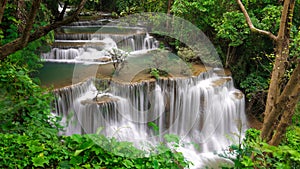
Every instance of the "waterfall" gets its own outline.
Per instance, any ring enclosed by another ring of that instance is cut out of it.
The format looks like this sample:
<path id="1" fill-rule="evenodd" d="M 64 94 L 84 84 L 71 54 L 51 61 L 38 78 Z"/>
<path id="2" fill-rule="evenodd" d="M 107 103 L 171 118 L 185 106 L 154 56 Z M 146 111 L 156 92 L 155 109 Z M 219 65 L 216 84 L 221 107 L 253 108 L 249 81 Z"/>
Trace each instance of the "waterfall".
<path id="1" fill-rule="evenodd" d="M 197 76 L 182 77 L 181 71 L 186 69 L 184 65 L 167 66 L 157 61 L 157 65 L 170 68 L 170 77 L 156 80 L 142 80 L 138 82 L 122 83 L 124 79 L 133 79 L 132 75 L 138 75 L 139 71 L 145 71 L 149 69 L 153 61 L 153 55 L 162 54 L 156 51 L 148 52 L 158 48 L 159 42 L 147 32 L 145 28 L 139 27 L 120 27 L 113 25 L 104 26 L 109 20 L 99 20 L 97 21 L 80 21 L 57 29 L 55 33 L 55 41 L 50 52 L 42 55 L 43 60 L 51 62 L 67 62 L 101 64 L 113 62 L 112 57 L 116 52 L 132 56 L 127 58 L 127 62 L 134 62 L 134 64 L 123 65 L 126 71 L 116 73 L 112 76 L 121 76 L 119 80 L 114 78 L 110 81 L 101 79 L 90 79 L 71 86 L 58 89 L 54 91 L 56 96 L 54 113 L 62 118 L 62 124 L 66 129 L 59 134 L 67 135 L 93 133 L 101 133 L 108 137 L 113 137 L 120 141 L 129 141 L 139 148 L 147 150 L 152 145 L 164 142 L 164 136 L 168 134 L 174 134 L 180 137 L 181 146 L 177 150 L 182 152 L 186 158 L 195 164 L 191 168 L 213 167 L 220 161 L 229 162 L 221 158 L 217 158 L 212 152 L 219 152 L 227 148 L 234 141 L 238 140 L 237 135 L 242 136 L 247 127 L 244 109 L 244 96 L 239 90 L 235 89 L 231 77 L 218 74 L 218 69 L 212 69 Z M 165 53 L 168 64 L 175 64 L 176 58 L 169 56 L 169 53 Z M 76 71 L 81 72 L 86 79 L 89 72 L 77 67 Z M 199 145 L 197 150 L 191 143 Z M 174 66 L 176 71 L 171 71 Z M 73 75 L 77 75 L 74 69 Z"/>
<path id="2" fill-rule="evenodd" d="M 147 33 L 146 34 L 143 44 L 143 50 L 146 50 L 158 48 L 157 41 L 151 36 Z"/>
<path id="3" fill-rule="evenodd" d="M 93 79 L 90 79 L 82 83 L 79 83 L 75 85 L 62 88 L 53 91 L 57 98 L 54 103 L 55 107 L 55 114 L 60 116 L 63 117 L 62 120 L 62 125 L 65 126 L 65 125 L 77 123 L 75 110 L 76 100 L 81 97 L 87 93 L 96 93 L 97 89 L 95 87 L 93 83 Z M 66 129 L 65 133 L 76 133 L 80 127 L 80 125 L 69 125 Z"/>
<path id="4" fill-rule="evenodd" d="M 244 109 L 244 97 L 242 93 L 234 88 L 231 77 L 223 76 L 219 76 L 212 71 L 201 73 L 198 77 L 182 78 L 175 78 L 161 79 L 157 81 L 146 81 L 138 83 L 124 84 L 112 81 L 109 87 L 109 92 L 101 94 L 97 102 L 93 101 L 97 92 L 91 80 L 74 87 L 63 89 L 57 91 L 59 106 L 56 107 L 56 113 L 61 115 L 66 119 L 71 109 L 74 113 L 66 129 L 66 135 L 75 134 L 95 133 L 97 129 L 102 128 L 101 133 L 109 137 L 114 137 L 121 141 L 130 141 L 140 148 L 149 143 L 154 144 L 163 141 L 163 135 L 168 134 L 175 134 L 181 137 L 184 142 L 198 144 L 200 148 L 200 153 L 209 153 L 226 149 L 232 142 L 232 140 L 237 140 L 236 135 L 244 132 L 246 128 L 246 119 Z M 149 122 L 155 123 L 159 129 L 158 135 L 149 125 Z M 186 156 L 190 156 L 190 149 L 188 151 L 183 148 L 184 154 L 189 152 Z"/>
<path id="5" fill-rule="evenodd" d="M 107 22 L 100 20 L 98 21 L 88 22 L 84 21 L 76 22 L 66 26 L 57 29 L 55 33 L 55 40 L 52 48 L 50 52 L 42 54 L 42 58 L 46 61 L 53 62 L 81 62 L 86 61 L 90 62 L 91 60 L 95 62 L 106 62 L 110 59 L 106 59 L 106 58 L 111 56 L 108 56 L 106 51 L 111 48 L 106 48 L 108 44 L 107 43 L 107 39 L 111 39 L 117 45 L 113 47 L 127 52 L 156 49 L 158 46 L 158 42 L 151 36 L 147 32 L 145 28 L 137 27 L 120 27 L 112 25 L 103 25 Z M 89 48 L 97 49 L 92 53 L 86 50 Z M 90 58 L 89 55 L 93 55 L 95 57 Z"/>
<path id="6" fill-rule="evenodd" d="M 83 48 L 77 49 L 73 48 L 65 49 L 54 48 L 48 53 L 44 53 L 42 57 L 45 59 L 64 59 L 68 60 L 70 59 L 74 59 L 83 53 Z"/>

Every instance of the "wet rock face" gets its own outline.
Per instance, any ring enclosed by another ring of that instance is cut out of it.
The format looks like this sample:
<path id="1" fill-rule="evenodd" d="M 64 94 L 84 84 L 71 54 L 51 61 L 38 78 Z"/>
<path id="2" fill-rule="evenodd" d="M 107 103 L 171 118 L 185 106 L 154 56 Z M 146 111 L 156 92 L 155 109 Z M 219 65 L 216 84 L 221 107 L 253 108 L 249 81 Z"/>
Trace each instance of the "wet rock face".
<path id="1" fill-rule="evenodd" d="M 233 93 L 236 99 L 243 99 L 244 98 L 244 94 L 240 92 L 235 92 Z"/>
<path id="2" fill-rule="evenodd" d="M 97 104 L 99 105 L 111 102 L 117 102 L 118 100 L 119 99 L 115 98 L 108 94 L 107 95 L 103 94 L 104 95 L 97 95 L 95 98 L 91 99 L 87 99 L 83 100 L 80 102 L 82 105 L 93 104 Z"/>
<path id="3" fill-rule="evenodd" d="M 101 57 L 103 58 L 96 59 L 93 61 L 98 62 L 110 62 L 113 60 L 109 57 Z"/>
<path id="4" fill-rule="evenodd" d="M 225 78 L 221 78 L 216 80 L 212 82 L 212 85 L 215 87 L 220 86 L 232 80 L 232 78 L 230 77 L 223 77 Z"/>

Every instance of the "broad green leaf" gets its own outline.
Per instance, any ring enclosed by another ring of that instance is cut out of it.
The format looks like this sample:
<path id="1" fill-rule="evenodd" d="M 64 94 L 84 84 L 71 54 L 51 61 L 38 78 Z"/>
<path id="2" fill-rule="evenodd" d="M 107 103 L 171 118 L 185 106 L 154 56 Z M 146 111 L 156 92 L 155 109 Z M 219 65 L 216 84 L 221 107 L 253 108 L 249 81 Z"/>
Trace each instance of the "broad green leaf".
<path id="1" fill-rule="evenodd" d="M 134 164 L 129 160 L 127 159 L 122 162 L 126 167 L 127 168 L 133 168 L 134 166 Z"/>
<path id="2" fill-rule="evenodd" d="M 74 156 L 77 156 L 83 151 L 85 150 L 83 149 L 79 150 L 76 150 L 74 154 Z"/>
<path id="3" fill-rule="evenodd" d="M 44 164 L 48 164 L 49 162 L 49 160 L 48 160 L 43 157 L 33 157 L 32 160 L 34 166 L 37 167 L 44 167 Z"/>

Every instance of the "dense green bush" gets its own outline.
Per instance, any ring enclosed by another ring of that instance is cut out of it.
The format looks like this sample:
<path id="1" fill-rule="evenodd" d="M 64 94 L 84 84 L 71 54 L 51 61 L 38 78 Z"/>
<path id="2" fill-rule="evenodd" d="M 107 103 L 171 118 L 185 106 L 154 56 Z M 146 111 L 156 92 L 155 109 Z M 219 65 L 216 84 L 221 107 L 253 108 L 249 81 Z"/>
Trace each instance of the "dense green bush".
<path id="1" fill-rule="evenodd" d="M 230 150 L 223 153 L 220 156 L 231 159 L 234 163 L 234 168 L 259 168 L 263 169 L 274 168 L 288 168 L 286 169 L 294 168 L 292 169 L 300 168 L 300 120 L 300 102 L 295 110 L 295 114 L 292 121 L 291 125 L 288 129 L 286 133 L 285 137 L 282 142 L 279 146 L 272 146 L 260 139 L 260 130 L 252 129 L 248 129 L 246 132 L 245 138 L 242 143 L 235 144 L 230 146 Z M 223 166 L 223 168 L 227 168 L 227 166 Z"/>
<path id="2" fill-rule="evenodd" d="M 32 127 L 48 128 L 52 130 L 53 126 L 58 126 L 58 123 L 53 119 L 49 119 L 50 113 L 50 104 L 53 97 L 49 94 L 45 94 L 46 91 L 40 88 L 29 76 L 29 71 L 24 67 L 20 67 L 14 64 L 7 62 L 0 62 L 0 108 L 0 115 L 2 119 L 0 123 L 0 132 L 21 133 L 25 132 Z"/>
<path id="3" fill-rule="evenodd" d="M 241 145 L 234 145 L 230 146 L 230 152 L 225 152 L 221 156 L 231 159 L 234 163 L 234 168 L 258 168 L 262 169 L 275 168 L 300 168 L 300 144 L 299 140 L 300 136 L 300 127 L 294 127 L 289 129 L 286 135 L 286 139 L 281 145 L 277 146 L 272 146 L 265 142 L 260 139 L 260 130 L 250 129 L 247 130 L 245 139 Z M 223 168 L 227 168 L 225 165 Z"/>
<path id="4" fill-rule="evenodd" d="M 118 142 L 113 138 L 109 139 L 102 135 L 91 134 L 87 135 L 55 136 L 48 137 L 45 133 L 37 133 L 33 131 L 28 134 L 0 134 L 0 168 L 30 168 L 34 167 L 53 168 L 143 168 L 147 169 L 154 168 L 181 168 L 188 167 L 188 162 L 186 161 L 181 153 L 173 151 L 162 144 L 156 147 L 153 147 L 153 150 L 147 153 L 134 147 L 132 142 Z"/>

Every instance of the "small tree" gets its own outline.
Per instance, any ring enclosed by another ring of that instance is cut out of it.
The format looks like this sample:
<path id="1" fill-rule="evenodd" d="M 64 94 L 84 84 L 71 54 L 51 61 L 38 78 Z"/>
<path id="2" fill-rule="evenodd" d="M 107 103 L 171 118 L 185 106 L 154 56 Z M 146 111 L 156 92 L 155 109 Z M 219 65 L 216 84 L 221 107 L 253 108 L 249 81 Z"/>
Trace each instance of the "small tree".
<path id="1" fill-rule="evenodd" d="M 113 48 L 108 51 L 109 57 L 110 55 L 113 62 L 113 66 L 115 71 L 115 73 L 119 74 L 118 73 L 124 66 L 124 62 L 128 55 L 128 53 L 117 48 Z"/>

